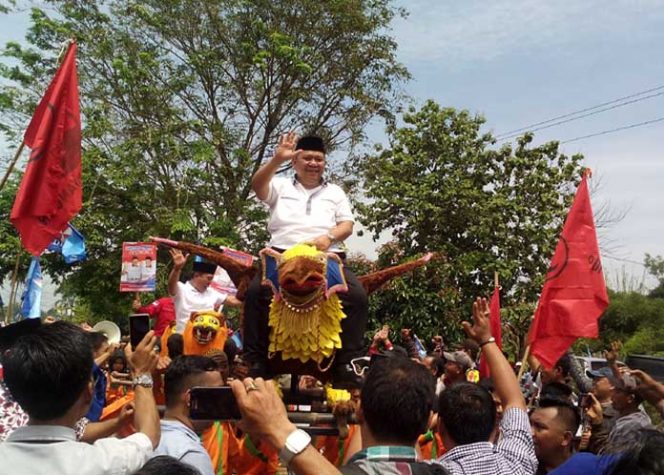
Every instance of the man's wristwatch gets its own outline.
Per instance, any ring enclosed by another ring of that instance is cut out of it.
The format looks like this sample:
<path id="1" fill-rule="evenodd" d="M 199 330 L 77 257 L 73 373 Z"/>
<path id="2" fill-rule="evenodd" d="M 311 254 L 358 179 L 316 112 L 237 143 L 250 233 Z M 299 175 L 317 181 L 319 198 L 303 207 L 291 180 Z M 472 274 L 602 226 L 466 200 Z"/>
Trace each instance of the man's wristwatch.
<path id="1" fill-rule="evenodd" d="M 147 388 L 152 388 L 153 386 L 153 379 L 151 375 L 149 374 L 143 373 L 133 378 L 132 381 L 133 386 L 141 386 Z"/>
<path id="2" fill-rule="evenodd" d="M 492 336 L 487 340 L 479 344 L 479 346 L 480 348 L 490 343 L 495 343 L 496 341 L 494 337 Z"/>
<path id="3" fill-rule="evenodd" d="M 286 440 L 285 445 L 279 452 L 279 457 L 284 464 L 288 465 L 294 457 L 304 451 L 311 442 L 311 438 L 308 433 L 301 429 L 297 429 L 289 434 Z"/>
<path id="4" fill-rule="evenodd" d="M 337 241 L 337 239 L 329 230 L 326 235 L 327 238 L 333 243 Z"/>

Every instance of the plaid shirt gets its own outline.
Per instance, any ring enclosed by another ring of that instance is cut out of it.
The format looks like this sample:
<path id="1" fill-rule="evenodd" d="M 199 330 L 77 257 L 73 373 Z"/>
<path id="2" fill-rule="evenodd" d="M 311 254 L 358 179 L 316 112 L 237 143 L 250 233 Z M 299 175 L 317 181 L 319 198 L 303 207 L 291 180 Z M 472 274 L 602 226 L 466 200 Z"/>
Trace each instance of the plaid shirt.
<path id="1" fill-rule="evenodd" d="M 354 455 L 345 466 L 352 465 L 360 468 L 369 475 L 411 475 L 411 470 L 409 464 L 417 461 L 417 455 L 413 447 L 401 446 L 374 446 L 362 450 Z M 341 472 L 344 473 L 344 467 L 340 467 Z"/>
<path id="2" fill-rule="evenodd" d="M 523 410 L 518 408 L 510 408 L 504 413 L 500 426 L 500 438 L 496 445 L 489 442 L 481 442 L 457 446 L 450 450 L 438 460 L 452 475 L 534 475 L 539 464 L 535 455 L 528 414 Z"/>

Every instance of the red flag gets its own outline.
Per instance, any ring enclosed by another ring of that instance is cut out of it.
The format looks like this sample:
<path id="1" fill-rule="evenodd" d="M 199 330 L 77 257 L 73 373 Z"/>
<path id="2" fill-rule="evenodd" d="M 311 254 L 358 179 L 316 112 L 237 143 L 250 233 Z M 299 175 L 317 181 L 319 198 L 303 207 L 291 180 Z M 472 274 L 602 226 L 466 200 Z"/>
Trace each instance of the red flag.
<path id="1" fill-rule="evenodd" d="M 578 337 L 596 338 L 598 334 L 598 321 L 609 301 L 602 269 L 599 250 L 587 184 L 587 173 L 585 173 L 580 184 L 575 198 L 566 220 L 548 272 L 529 335 L 532 353 L 546 368 L 551 368 Z"/>
<path id="2" fill-rule="evenodd" d="M 37 108 L 24 137 L 25 144 L 32 149 L 27 167 L 14 202 L 10 218 L 21 237 L 23 245 L 31 254 L 38 256 L 55 239 L 61 236 L 68 223 L 80 210 L 82 202 L 81 163 L 81 128 L 76 61 L 76 44 L 72 42 L 67 51 L 63 62 Z"/>
<path id="3" fill-rule="evenodd" d="M 491 334 L 495 339 L 498 346 L 502 351 L 502 332 L 501 327 L 500 304 L 500 294 L 499 287 L 496 286 L 490 300 L 490 322 Z M 481 377 L 490 377 L 490 370 L 483 353 L 480 358 L 479 371 Z"/>

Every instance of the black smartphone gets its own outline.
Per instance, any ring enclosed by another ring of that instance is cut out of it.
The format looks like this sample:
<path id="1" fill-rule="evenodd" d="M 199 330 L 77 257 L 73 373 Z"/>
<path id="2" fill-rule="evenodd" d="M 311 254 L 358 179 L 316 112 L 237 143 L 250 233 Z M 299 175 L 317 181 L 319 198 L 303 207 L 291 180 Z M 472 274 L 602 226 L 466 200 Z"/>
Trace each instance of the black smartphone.
<path id="1" fill-rule="evenodd" d="M 579 402 L 579 407 L 583 408 L 587 408 L 591 406 L 592 401 L 588 393 L 581 393 L 578 400 Z"/>
<path id="2" fill-rule="evenodd" d="M 235 397 L 230 387 L 225 386 L 223 387 L 193 387 L 190 391 L 190 418 L 194 420 L 241 420 L 241 415 Z"/>
<path id="3" fill-rule="evenodd" d="M 143 339 L 150 329 L 150 318 L 149 314 L 134 314 L 129 316 L 130 328 L 130 339 L 132 350 L 135 350 L 138 345 Z"/>

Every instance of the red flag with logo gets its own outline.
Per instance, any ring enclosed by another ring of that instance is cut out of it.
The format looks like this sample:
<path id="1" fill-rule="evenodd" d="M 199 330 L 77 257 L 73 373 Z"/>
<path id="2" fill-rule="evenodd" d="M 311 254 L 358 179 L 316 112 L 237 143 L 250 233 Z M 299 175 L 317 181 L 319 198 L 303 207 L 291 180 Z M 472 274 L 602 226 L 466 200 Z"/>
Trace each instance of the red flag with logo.
<path id="1" fill-rule="evenodd" d="M 529 336 L 532 354 L 547 368 L 551 368 L 578 337 L 596 338 L 598 334 L 598 321 L 609 301 L 604 278 L 593 216 L 588 189 L 586 172 L 583 177 L 571 208 L 564 224 L 562 233 L 549 268 Z"/>
<path id="2" fill-rule="evenodd" d="M 492 336 L 494 337 L 499 348 L 502 349 L 502 333 L 501 326 L 500 303 L 500 294 L 499 287 L 496 286 L 490 300 L 490 327 Z M 479 371 L 481 377 L 490 377 L 490 370 L 483 353 L 480 358 Z"/>
<path id="3" fill-rule="evenodd" d="M 31 150 L 28 164 L 13 205 L 10 218 L 20 235 L 23 245 L 31 254 L 38 256 L 54 239 L 59 238 L 69 222 L 79 211 L 82 205 L 81 160 L 81 128 L 76 59 L 77 44 L 71 42 L 63 62 L 37 108 L 25 134 L 24 141 Z"/>

